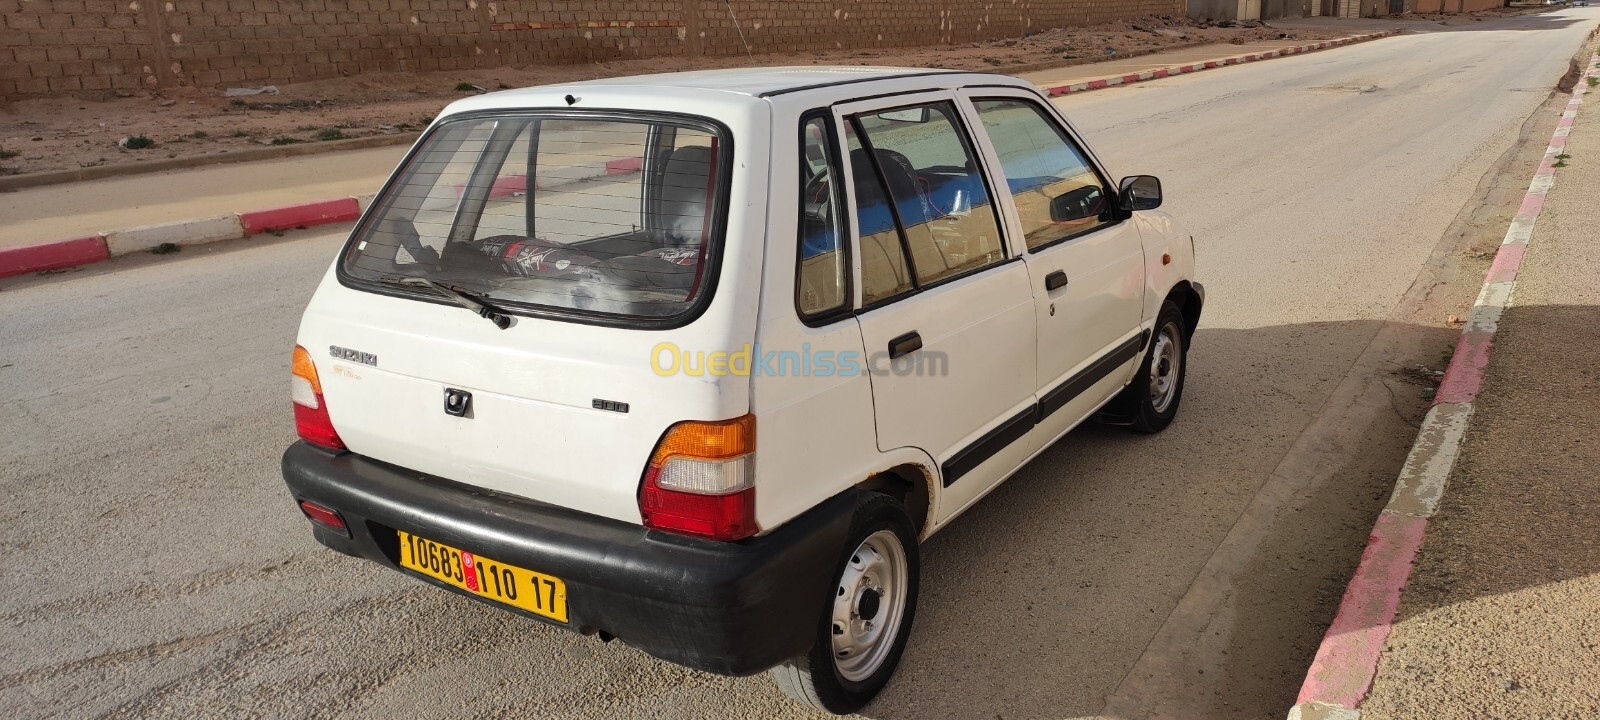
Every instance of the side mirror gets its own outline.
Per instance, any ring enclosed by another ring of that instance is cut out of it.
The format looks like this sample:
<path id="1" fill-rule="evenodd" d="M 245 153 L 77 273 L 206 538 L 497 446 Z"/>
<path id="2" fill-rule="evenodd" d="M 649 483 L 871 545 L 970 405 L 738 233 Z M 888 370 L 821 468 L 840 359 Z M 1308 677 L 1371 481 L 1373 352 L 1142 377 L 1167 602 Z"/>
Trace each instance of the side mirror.
<path id="1" fill-rule="evenodd" d="M 1052 198 L 1049 207 L 1051 221 L 1057 223 L 1071 222 L 1099 216 L 1105 211 L 1105 202 L 1101 189 L 1094 185 L 1086 185 Z"/>
<path id="2" fill-rule="evenodd" d="M 924 106 L 887 111 L 877 114 L 878 118 L 888 121 L 912 123 L 924 123 L 929 121 L 930 117 L 929 107 Z"/>
<path id="3" fill-rule="evenodd" d="M 1126 211 L 1154 210 L 1162 205 L 1162 190 L 1160 180 L 1154 176 L 1142 175 L 1124 177 L 1120 183 L 1119 193 L 1120 207 Z"/>

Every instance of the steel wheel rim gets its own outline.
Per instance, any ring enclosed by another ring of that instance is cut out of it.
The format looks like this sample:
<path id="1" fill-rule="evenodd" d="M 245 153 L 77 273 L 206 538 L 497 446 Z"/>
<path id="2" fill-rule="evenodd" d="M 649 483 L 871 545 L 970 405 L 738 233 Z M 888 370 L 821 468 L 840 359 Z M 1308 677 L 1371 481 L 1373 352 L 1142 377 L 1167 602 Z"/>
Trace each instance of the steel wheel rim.
<path id="1" fill-rule="evenodd" d="M 838 581 L 830 619 L 831 646 L 835 667 L 843 678 L 852 682 L 863 682 L 883 666 L 896 642 L 909 593 L 908 560 L 899 536 L 889 530 L 880 530 L 868 536 L 852 553 Z"/>
<path id="2" fill-rule="evenodd" d="M 1155 413 L 1166 413 L 1176 396 L 1181 369 L 1182 357 L 1180 350 L 1181 336 L 1175 323 L 1167 323 L 1158 334 L 1151 352 L 1149 387 L 1151 403 Z"/>

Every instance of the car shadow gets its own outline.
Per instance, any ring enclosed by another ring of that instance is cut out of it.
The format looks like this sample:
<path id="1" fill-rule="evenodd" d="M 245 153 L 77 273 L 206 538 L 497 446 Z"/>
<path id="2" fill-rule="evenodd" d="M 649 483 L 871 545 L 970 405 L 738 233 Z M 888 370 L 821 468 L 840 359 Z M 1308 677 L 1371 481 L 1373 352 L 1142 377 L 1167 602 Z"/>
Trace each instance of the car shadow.
<path id="1" fill-rule="evenodd" d="M 1181 417 L 1161 435 L 1148 436 L 1088 423 L 1058 441 L 924 546 L 922 590 L 914 634 L 894 681 L 863 714 L 873 718 L 1153 716 L 1205 718 L 1281 716 L 1290 706 L 1412 442 L 1432 385 L 1397 365 L 1369 375 L 1362 402 L 1343 409 L 1334 398 L 1351 363 L 1351 348 L 1363 348 L 1385 328 L 1445 349 L 1453 343 L 1456 330 L 1367 321 L 1309 323 L 1250 329 L 1202 329 L 1195 337 Z M 1338 413 L 1334 431 L 1315 419 Z M 1191 633 L 1181 628 L 1198 617 L 1204 622 Z"/>

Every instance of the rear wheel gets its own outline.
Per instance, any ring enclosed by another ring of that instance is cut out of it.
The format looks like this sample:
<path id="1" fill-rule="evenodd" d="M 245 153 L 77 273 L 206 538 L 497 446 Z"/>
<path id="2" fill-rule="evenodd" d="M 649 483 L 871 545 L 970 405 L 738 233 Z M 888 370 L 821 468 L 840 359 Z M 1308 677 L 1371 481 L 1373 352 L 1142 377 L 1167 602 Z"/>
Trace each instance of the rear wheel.
<path id="1" fill-rule="evenodd" d="M 918 550 L 911 520 L 901 505 L 890 497 L 875 493 L 864 493 L 856 508 L 845 553 L 837 566 L 827 604 L 817 621 L 817 630 L 811 651 L 770 670 L 776 684 L 794 699 L 831 713 L 846 714 L 859 710 L 883 688 L 893 673 L 904 650 L 915 613 L 920 571 Z"/>

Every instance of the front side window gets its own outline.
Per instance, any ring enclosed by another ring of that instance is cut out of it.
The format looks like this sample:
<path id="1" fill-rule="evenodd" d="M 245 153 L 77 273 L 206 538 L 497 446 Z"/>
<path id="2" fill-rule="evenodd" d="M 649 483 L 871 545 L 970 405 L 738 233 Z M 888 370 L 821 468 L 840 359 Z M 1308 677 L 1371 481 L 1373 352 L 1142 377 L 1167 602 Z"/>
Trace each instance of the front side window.
<path id="1" fill-rule="evenodd" d="M 554 309 L 658 319 L 684 315 L 702 299 L 717 237 L 719 205 L 726 183 L 719 154 L 725 143 L 714 128 L 687 121 L 559 117 L 519 114 L 470 117 L 448 121 L 432 131 L 376 203 L 376 210 L 347 249 L 341 268 L 353 280 L 402 286 L 418 277 L 484 297 L 509 308 Z"/>
<path id="2" fill-rule="evenodd" d="M 1034 103 L 1010 99 L 989 99 L 974 101 L 985 130 L 1000 159 L 1002 170 L 1021 219 L 1027 247 L 1032 250 L 1071 236 L 1087 232 L 1113 221 L 1109 196 L 1091 165 L 1055 122 Z"/>
<path id="3" fill-rule="evenodd" d="M 953 105 L 941 102 L 853 116 L 855 128 L 864 138 L 860 150 L 852 150 L 852 167 L 870 163 L 892 202 L 892 213 L 899 224 L 918 287 L 997 263 L 1005 258 L 1001 235 L 985 183 L 956 119 Z M 867 210 L 858 208 L 865 227 Z"/>

